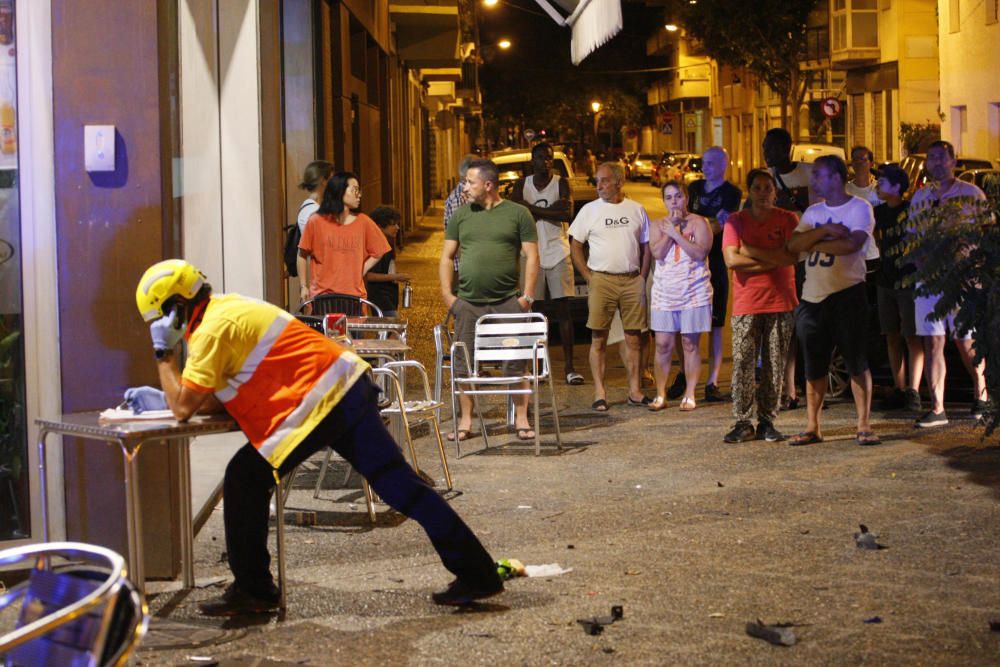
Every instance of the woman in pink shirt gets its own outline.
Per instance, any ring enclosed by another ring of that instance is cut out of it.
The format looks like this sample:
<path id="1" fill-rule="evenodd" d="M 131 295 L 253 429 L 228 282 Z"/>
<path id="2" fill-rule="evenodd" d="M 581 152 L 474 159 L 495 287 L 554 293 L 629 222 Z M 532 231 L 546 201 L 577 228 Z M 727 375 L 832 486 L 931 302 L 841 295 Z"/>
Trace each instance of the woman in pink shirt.
<path id="1" fill-rule="evenodd" d="M 767 170 L 753 169 L 747 179 L 750 207 L 729 216 L 723 234 L 723 252 L 727 267 L 733 271 L 732 289 L 733 301 L 731 322 L 733 358 L 732 384 L 733 412 L 737 421 L 733 429 L 725 435 L 724 441 L 733 443 L 756 439 L 777 442 L 785 437 L 774 427 L 784 375 L 784 362 L 794 329 L 794 309 L 798 302 L 795 286 L 794 264 L 797 258 L 784 247 L 799 223 L 794 213 L 776 207 L 777 183 Z M 755 388 L 755 367 L 759 350 L 761 362 L 760 386 Z M 755 401 L 758 421 L 756 431 L 751 420 Z"/>
<path id="2" fill-rule="evenodd" d="M 331 293 L 367 297 L 364 276 L 390 248 L 384 235 L 372 219 L 359 211 L 361 200 L 361 190 L 356 175 L 350 172 L 338 172 L 331 177 L 325 189 L 319 209 L 308 220 L 299 245 L 298 267 L 300 276 L 305 275 L 306 263 L 310 263 L 310 284 L 301 286 L 300 297 L 303 301 L 325 293 Z"/>

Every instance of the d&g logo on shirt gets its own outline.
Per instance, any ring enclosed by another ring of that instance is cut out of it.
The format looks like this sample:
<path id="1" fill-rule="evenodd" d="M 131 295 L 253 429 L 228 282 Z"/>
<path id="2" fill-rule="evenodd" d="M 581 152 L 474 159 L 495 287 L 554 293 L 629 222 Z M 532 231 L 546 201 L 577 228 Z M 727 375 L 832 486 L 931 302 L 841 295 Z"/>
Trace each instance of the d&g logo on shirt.
<path id="1" fill-rule="evenodd" d="M 626 226 L 630 224 L 630 220 L 627 216 L 623 216 L 617 219 L 613 218 L 605 218 L 605 225 L 609 227 L 616 226 Z"/>

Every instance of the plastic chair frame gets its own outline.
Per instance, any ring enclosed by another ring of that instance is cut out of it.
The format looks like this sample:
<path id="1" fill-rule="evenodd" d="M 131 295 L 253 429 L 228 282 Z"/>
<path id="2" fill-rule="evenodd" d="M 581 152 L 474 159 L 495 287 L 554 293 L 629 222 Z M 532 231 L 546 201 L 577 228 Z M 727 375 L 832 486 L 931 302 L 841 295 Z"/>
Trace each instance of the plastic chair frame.
<path id="1" fill-rule="evenodd" d="M 149 620 L 148 607 L 141 593 L 128 583 L 125 559 L 114 551 L 98 546 L 75 542 L 53 542 L 11 548 L 0 552 L 0 565 L 11 565 L 30 558 L 35 558 L 34 570 L 51 569 L 53 556 L 71 559 L 86 558 L 103 561 L 110 571 L 108 578 L 87 595 L 75 602 L 0 637 L 0 655 L 5 655 L 17 647 L 39 638 L 58 628 L 74 621 L 104 603 L 100 630 L 94 646 L 89 651 L 92 663 L 96 665 L 102 656 L 113 615 L 115 602 L 123 588 L 127 587 L 139 617 L 129 641 L 122 650 L 116 652 L 113 662 L 108 663 L 116 666 L 125 665 L 135 648 L 147 632 Z M 0 609 L 4 608 L 27 593 L 30 580 L 0 596 Z"/>
<path id="2" fill-rule="evenodd" d="M 470 367 L 467 347 L 463 341 L 455 341 L 450 348 L 453 364 L 460 349 L 465 359 L 467 376 L 452 375 L 451 401 L 454 427 L 458 425 L 458 395 L 467 395 L 475 397 L 482 395 L 534 395 L 534 409 L 535 455 L 540 455 L 541 448 L 540 435 L 540 413 L 539 384 L 541 380 L 548 380 L 558 450 L 562 450 L 561 434 L 547 343 L 547 320 L 541 313 L 530 313 L 488 314 L 478 318 L 476 324 L 474 365 Z M 498 348 L 480 348 L 480 327 L 505 323 L 512 319 L 511 326 L 539 323 L 540 334 L 526 334 L 534 338 L 529 356 L 526 346 L 511 347 L 509 359 L 489 359 L 487 363 L 522 361 L 531 363 L 531 373 L 526 375 L 516 375 L 480 377 L 479 373 L 483 362 L 480 350 L 495 352 Z M 482 425 L 483 419 L 478 403 L 474 401 L 474 407 Z M 487 430 L 484 426 L 482 430 L 485 446 L 489 447 Z M 509 386 L 528 381 L 528 388 L 517 388 Z M 458 447 L 459 441 L 456 433 L 455 442 Z"/>

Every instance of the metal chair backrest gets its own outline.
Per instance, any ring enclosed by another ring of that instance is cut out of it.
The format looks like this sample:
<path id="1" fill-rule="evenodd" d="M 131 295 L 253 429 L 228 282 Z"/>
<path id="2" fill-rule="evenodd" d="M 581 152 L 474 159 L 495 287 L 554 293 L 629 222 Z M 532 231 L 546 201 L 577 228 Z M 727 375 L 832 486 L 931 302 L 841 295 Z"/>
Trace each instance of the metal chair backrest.
<path id="1" fill-rule="evenodd" d="M 342 313 L 352 316 L 366 315 L 382 317 L 384 313 L 377 305 L 361 297 L 350 295 L 328 293 L 318 295 L 312 299 L 301 304 L 298 313 L 307 315 L 320 316 L 330 313 Z"/>
<path id="2" fill-rule="evenodd" d="M 0 609 L 20 599 L 21 607 L 16 629 L 0 637 L 0 652 L 7 665 L 57 665 L 61 666 L 124 665 L 148 628 L 148 610 L 142 596 L 127 579 L 124 559 L 112 550 L 80 543 L 62 542 L 18 547 L 0 552 L 0 564 L 7 565 L 34 558 L 34 565 L 28 580 L 12 589 L 0 599 Z M 73 564 L 56 568 L 52 565 L 55 558 L 72 560 Z"/>
<path id="3" fill-rule="evenodd" d="M 547 327 L 547 319 L 541 313 L 523 313 L 521 314 L 491 314 L 481 316 L 476 322 L 474 350 L 474 362 L 477 375 L 484 363 L 492 365 L 505 362 L 538 360 L 539 364 L 537 371 L 538 377 L 544 377 L 548 374 Z"/>

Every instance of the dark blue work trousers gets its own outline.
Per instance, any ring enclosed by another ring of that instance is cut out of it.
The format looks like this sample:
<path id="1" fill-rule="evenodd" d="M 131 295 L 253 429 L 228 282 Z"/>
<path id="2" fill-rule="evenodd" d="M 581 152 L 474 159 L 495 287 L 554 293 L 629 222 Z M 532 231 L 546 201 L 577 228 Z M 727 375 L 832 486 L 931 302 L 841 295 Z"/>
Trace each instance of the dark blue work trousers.
<path id="1" fill-rule="evenodd" d="M 331 447 L 368 481 L 372 489 L 394 509 L 415 520 L 423 527 L 446 568 L 467 584 L 485 589 L 492 589 L 498 581 L 494 561 L 471 530 L 445 500 L 410 468 L 383 422 L 377 407 L 377 390 L 365 375 L 352 386 L 338 405 L 296 448 L 280 467 L 278 474 L 283 476 L 319 450 Z M 227 467 L 224 480 L 224 523 L 229 563 L 238 587 L 251 594 L 270 598 L 276 591 L 269 568 L 270 560 L 267 544 L 270 499 L 275 487 L 272 466 L 248 443 L 233 456 Z"/>

